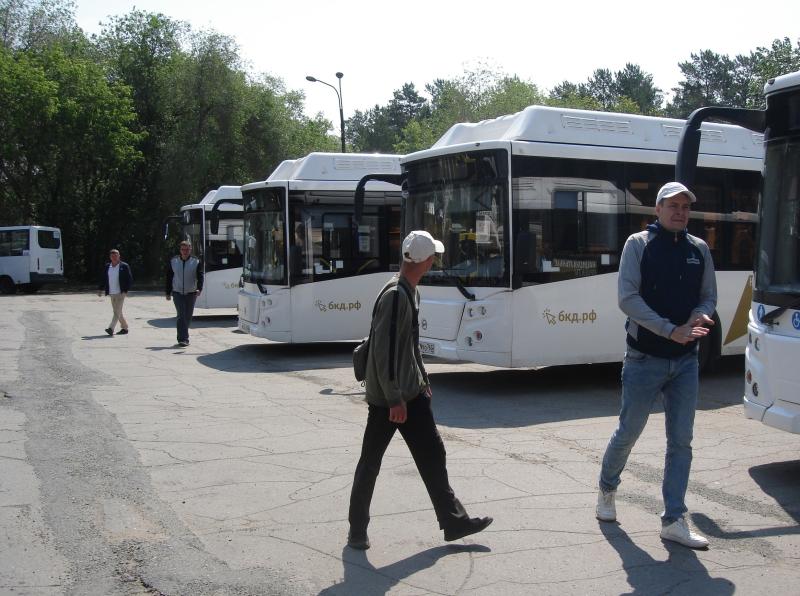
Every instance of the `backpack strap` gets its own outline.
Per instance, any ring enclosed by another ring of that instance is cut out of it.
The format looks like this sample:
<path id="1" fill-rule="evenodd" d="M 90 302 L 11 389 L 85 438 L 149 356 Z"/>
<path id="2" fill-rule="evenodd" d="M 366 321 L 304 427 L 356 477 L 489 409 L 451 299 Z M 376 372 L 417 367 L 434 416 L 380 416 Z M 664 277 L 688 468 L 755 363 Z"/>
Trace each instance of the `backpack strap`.
<path id="1" fill-rule="evenodd" d="M 399 286 L 394 294 L 390 327 L 389 366 L 390 364 L 389 375 L 390 380 L 395 380 L 395 357 L 396 347 L 397 325 L 397 317 L 399 293 Z"/>
<path id="2" fill-rule="evenodd" d="M 393 285 L 389 285 L 384 287 L 376 299 L 374 304 L 370 322 L 370 328 L 368 336 L 368 340 L 371 344 L 373 332 L 373 322 L 375 314 L 376 314 L 378 305 L 383 295 L 393 287 Z"/>

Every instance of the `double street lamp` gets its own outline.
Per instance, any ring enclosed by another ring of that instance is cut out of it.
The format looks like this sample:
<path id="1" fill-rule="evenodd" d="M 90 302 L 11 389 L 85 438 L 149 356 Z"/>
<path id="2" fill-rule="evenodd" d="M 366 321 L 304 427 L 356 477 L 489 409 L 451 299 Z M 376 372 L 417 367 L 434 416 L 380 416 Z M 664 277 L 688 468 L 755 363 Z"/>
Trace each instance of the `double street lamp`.
<path id="1" fill-rule="evenodd" d="M 341 144 L 341 149 L 342 153 L 346 153 L 345 144 L 345 129 L 343 113 L 343 108 L 341 90 L 341 80 L 343 76 L 343 72 L 336 72 L 335 75 L 338 80 L 339 89 L 337 90 L 335 86 L 312 76 L 306 76 L 306 80 L 310 82 L 319 82 L 332 88 L 336 92 L 339 104 L 340 120 Z"/>

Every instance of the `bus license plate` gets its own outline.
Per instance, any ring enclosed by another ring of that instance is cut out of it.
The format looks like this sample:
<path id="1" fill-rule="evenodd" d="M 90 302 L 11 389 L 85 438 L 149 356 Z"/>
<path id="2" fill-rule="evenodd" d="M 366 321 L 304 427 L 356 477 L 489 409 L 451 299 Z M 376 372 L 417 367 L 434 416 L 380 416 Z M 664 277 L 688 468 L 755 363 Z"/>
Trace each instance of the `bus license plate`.
<path id="1" fill-rule="evenodd" d="M 428 342 L 420 342 L 419 345 L 421 354 L 435 355 L 435 344 Z"/>

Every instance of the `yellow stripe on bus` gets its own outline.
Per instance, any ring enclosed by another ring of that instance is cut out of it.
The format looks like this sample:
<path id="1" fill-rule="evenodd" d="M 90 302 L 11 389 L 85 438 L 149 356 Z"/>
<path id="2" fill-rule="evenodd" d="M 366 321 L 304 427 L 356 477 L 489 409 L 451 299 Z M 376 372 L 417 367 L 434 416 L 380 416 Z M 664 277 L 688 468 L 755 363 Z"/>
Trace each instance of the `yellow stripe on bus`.
<path id="1" fill-rule="evenodd" d="M 749 315 L 749 311 L 751 307 L 753 288 L 752 284 L 753 276 L 749 275 L 747 280 L 732 320 L 726 337 L 724 343 L 726 345 L 747 334 L 747 328 Z"/>

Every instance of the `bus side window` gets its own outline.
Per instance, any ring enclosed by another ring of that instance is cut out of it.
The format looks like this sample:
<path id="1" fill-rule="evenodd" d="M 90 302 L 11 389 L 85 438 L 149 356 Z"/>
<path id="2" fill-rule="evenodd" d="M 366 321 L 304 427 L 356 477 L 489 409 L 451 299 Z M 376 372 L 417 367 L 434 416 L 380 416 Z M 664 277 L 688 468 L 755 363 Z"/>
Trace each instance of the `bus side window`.
<path id="1" fill-rule="evenodd" d="M 0 231 L 0 257 L 4 257 L 11 256 L 12 252 L 11 245 L 12 245 L 11 238 L 11 231 Z"/>
<path id="2" fill-rule="evenodd" d="M 520 275 L 526 276 L 537 271 L 538 271 L 537 254 L 537 248 L 536 246 L 537 238 L 535 233 L 529 230 L 521 230 L 516 236 L 516 240 L 515 253 L 516 259 L 515 263 L 517 271 Z"/>

